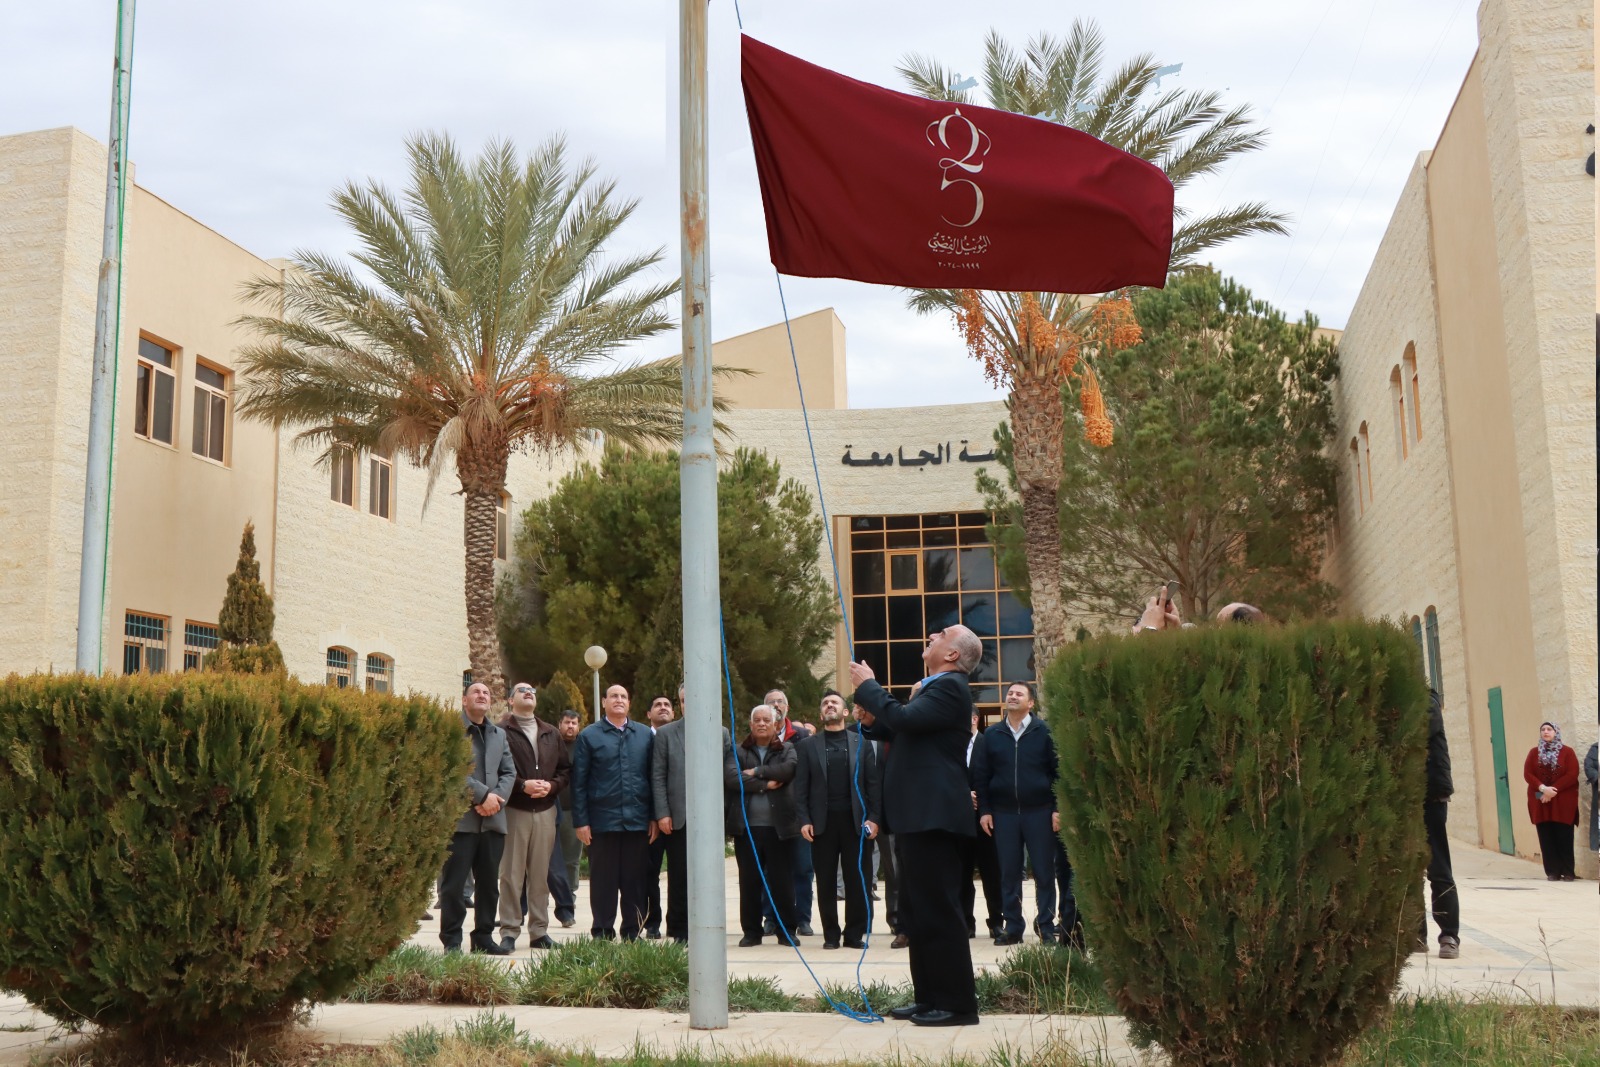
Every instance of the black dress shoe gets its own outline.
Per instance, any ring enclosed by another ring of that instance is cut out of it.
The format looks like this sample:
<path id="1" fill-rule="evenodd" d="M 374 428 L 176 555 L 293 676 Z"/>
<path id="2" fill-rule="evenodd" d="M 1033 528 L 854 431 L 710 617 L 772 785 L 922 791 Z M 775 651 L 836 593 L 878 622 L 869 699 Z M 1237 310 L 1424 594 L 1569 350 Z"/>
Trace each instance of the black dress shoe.
<path id="1" fill-rule="evenodd" d="M 645 937 L 650 940 L 658 940 L 662 939 L 662 932 L 657 928 L 650 928 L 646 930 Z"/>
<path id="2" fill-rule="evenodd" d="M 530 949 L 551 949 L 556 947 L 556 943 L 548 935 L 544 935 L 539 938 L 530 942 Z"/>
<path id="3" fill-rule="evenodd" d="M 822 947 L 827 950 L 836 950 L 840 948 L 840 943 L 838 939 L 826 939 L 824 942 Z"/>
<path id="4" fill-rule="evenodd" d="M 812 925 L 808 922 L 803 922 L 794 927 L 794 933 L 800 936 L 814 936 L 814 931 Z"/>
<path id="5" fill-rule="evenodd" d="M 912 1003 L 904 1006 L 894 1008 L 889 1011 L 890 1017 L 903 1021 L 912 1019 L 916 1015 L 935 1010 L 928 1004 Z"/>
<path id="6" fill-rule="evenodd" d="M 747 935 L 738 942 L 738 946 L 742 948 L 753 947 L 758 946 L 762 944 L 762 936 L 749 936 Z"/>
<path id="7" fill-rule="evenodd" d="M 939 1009 L 931 1009 L 921 1013 L 913 1015 L 910 1020 L 914 1025 L 923 1026 L 951 1026 L 974 1025 L 979 1023 L 979 1016 L 976 1012 L 966 1013 L 956 1013 Z"/>
<path id="8" fill-rule="evenodd" d="M 501 939 L 499 943 L 501 947 L 507 955 L 513 954 L 515 950 L 516 939 L 508 936 Z"/>
<path id="9" fill-rule="evenodd" d="M 1020 934 L 1002 934 L 993 939 L 993 944 L 1000 946 L 1004 946 L 1021 944 L 1024 937 Z"/>
<path id="10" fill-rule="evenodd" d="M 499 956 L 511 955 L 511 950 L 502 943 L 498 944 L 492 941 L 475 941 L 472 946 L 472 952 L 476 954 L 485 954 Z"/>
<path id="11" fill-rule="evenodd" d="M 860 939 L 848 939 L 844 941 L 844 946 L 851 949 L 858 950 L 865 948 L 865 942 Z"/>

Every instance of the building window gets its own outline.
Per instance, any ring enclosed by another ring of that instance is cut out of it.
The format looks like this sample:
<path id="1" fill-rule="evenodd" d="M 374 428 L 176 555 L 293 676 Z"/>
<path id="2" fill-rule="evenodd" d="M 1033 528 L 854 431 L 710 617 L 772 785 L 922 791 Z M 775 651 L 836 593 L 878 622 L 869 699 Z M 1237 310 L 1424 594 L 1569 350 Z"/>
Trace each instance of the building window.
<path id="1" fill-rule="evenodd" d="M 984 528 L 991 518 L 982 511 L 901 516 L 864 516 L 851 518 L 851 615 L 856 657 L 872 665 L 879 680 L 900 699 L 908 699 L 910 687 L 924 676 L 921 655 L 928 634 L 957 623 L 970 627 L 983 643 L 984 657 L 969 677 L 974 701 L 985 722 L 999 714 L 1004 684 L 1035 681 L 1032 616 L 1000 575 Z"/>
<path id="2" fill-rule="evenodd" d="M 1399 457 L 1403 462 L 1408 456 L 1409 450 L 1408 439 L 1409 429 L 1407 421 L 1405 391 L 1400 368 L 1397 364 L 1391 371 L 1390 386 L 1396 437 L 1398 447 Z"/>
<path id="3" fill-rule="evenodd" d="M 1437 611 L 1431 606 L 1425 610 L 1423 625 L 1426 643 L 1426 659 L 1433 688 L 1443 697 L 1441 652 Z"/>
<path id="4" fill-rule="evenodd" d="M 377 653 L 369 653 L 365 661 L 365 687 L 367 692 L 392 693 L 393 661 L 390 657 Z"/>
<path id="5" fill-rule="evenodd" d="M 462 687 L 463 693 L 473 684 L 473 671 L 469 668 L 462 671 Z"/>
<path id="6" fill-rule="evenodd" d="M 393 503 L 393 466 L 391 457 L 374 454 L 369 457 L 369 513 L 387 519 L 392 517 Z"/>
<path id="7" fill-rule="evenodd" d="M 342 505 L 354 507 L 356 488 L 356 457 L 352 450 L 340 447 L 334 450 L 330 458 L 331 476 L 330 496 L 333 501 Z"/>
<path id="8" fill-rule="evenodd" d="M 1361 457 L 1364 468 L 1367 503 L 1372 503 L 1374 499 L 1372 457 L 1368 427 L 1367 422 L 1362 422 L 1358 431 Z"/>
<path id="9" fill-rule="evenodd" d="M 326 658 L 326 685 L 347 689 L 354 683 L 353 663 L 354 654 L 350 649 L 334 646 L 327 649 Z"/>
<path id="10" fill-rule="evenodd" d="M 202 665 L 206 655 L 220 646 L 219 628 L 214 625 L 191 622 L 185 622 L 183 671 L 198 670 Z"/>
<path id="11" fill-rule="evenodd" d="M 192 453 L 220 463 L 224 462 L 226 433 L 228 422 L 228 377 L 226 373 L 204 364 L 196 363 L 195 373 Z"/>
<path id="12" fill-rule="evenodd" d="M 142 336 L 138 341 L 134 425 L 135 435 L 170 445 L 174 442 L 173 431 L 176 385 L 174 352 Z"/>
<path id="13" fill-rule="evenodd" d="M 123 674 L 158 673 L 165 671 L 167 658 L 168 618 L 130 611 L 125 614 L 125 631 Z"/>
<path id="14" fill-rule="evenodd" d="M 495 559 L 505 561 L 508 557 L 510 495 L 502 492 L 499 497 L 496 509 L 495 544 Z"/>
<path id="15" fill-rule="evenodd" d="M 1419 443 L 1422 435 L 1420 417 L 1420 392 L 1416 352 L 1414 343 L 1408 343 L 1403 357 L 1404 379 L 1409 384 L 1411 425 L 1413 440 Z"/>
<path id="16" fill-rule="evenodd" d="M 1359 442 L 1356 437 L 1352 437 L 1349 444 L 1354 474 L 1352 485 L 1358 504 L 1358 515 L 1364 514 L 1365 498 L 1363 471 L 1363 465 Z"/>

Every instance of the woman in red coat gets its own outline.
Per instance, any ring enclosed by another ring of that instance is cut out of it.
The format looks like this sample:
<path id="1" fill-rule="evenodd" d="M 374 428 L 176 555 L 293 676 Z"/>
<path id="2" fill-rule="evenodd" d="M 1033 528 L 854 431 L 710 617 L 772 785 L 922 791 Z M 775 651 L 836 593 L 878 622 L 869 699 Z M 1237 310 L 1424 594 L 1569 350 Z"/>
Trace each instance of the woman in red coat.
<path id="1" fill-rule="evenodd" d="M 1539 838 L 1545 872 L 1549 881 L 1575 881 L 1574 832 L 1578 817 L 1577 789 L 1579 778 L 1578 760 L 1573 749 L 1562 744 L 1559 728 L 1549 722 L 1543 722 L 1540 729 L 1540 742 L 1529 753 L 1525 762 L 1524 776 L 1528 784 L 1529 810 Z"/>

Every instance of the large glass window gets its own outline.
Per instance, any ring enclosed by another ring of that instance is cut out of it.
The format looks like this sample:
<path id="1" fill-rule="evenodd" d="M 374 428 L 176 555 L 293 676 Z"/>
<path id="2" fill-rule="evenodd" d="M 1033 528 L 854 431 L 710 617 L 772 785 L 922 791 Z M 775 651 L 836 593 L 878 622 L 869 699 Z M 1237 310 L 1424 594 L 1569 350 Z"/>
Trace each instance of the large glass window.
<path id="1" fill-rule="evenodd" d="M 193 453 L 220 463 L 225 462 L 225 441 L 228 422 L 228 381 L 225 372 L 198 362 L 195 367 L 195 377 L 192 446 Z"/>
<path id="2" fill-rule="evenodd" d="M 170 445 L 174 442 L 173 430 L 176 388 L 175 360 L 173 351 L 142 336 L 138 342 L 138 353 L 135 389 L 134 431 L 137 436 Z"/>
<path id="3" fill-rule="evenodd" d="M 908 699 L 911 686 L 924 676 L 921 654 L 928 634 L 959 622 L 971 628 L 984 642 L 984 659 L 970 677 L 974 700 L 986 723 L 999 713 L 1003 686 L 1017 681 L 1034 682 L 1032 614 L 1003 582 L 984 531 L 990 516 L 981 512 L 888 516 L 860 516 L 850 519 L 851 624 L 856 656 L 872 666 L 879 680 L 899 699 Z"/>

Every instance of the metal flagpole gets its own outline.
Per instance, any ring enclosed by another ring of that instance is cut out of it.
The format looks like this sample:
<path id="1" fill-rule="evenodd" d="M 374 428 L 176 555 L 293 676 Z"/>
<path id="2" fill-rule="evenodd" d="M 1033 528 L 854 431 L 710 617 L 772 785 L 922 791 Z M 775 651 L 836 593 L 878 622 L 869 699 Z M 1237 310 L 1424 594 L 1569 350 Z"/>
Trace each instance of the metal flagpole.
<path id="1" fill-rule="evenodd" d="M 699 1030 L 728 1027 L 727 970 L 719 656 L 720 608 L 716 462 L 714 442 L 709 286 L 707 146 L 707 0 L 680 0 L 680 148 L 684 436 L 680 463 L 685 687 L 688 861 L 690 1026 Z"/>
<path id="2" fill-rule="evenodd" d="M 120 320 L 120 274 L 126 190 L 127 147 L 126 143 L 136 0 L 120 0 L 118 7 L 102 255 L 98 279 L 85 486 L 77 634 L 76 669 L 93 674 L 101 671 L 109 540 L 111 477 L 118 335 Z"/>

